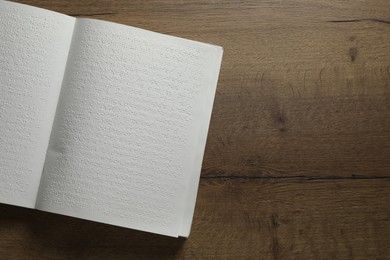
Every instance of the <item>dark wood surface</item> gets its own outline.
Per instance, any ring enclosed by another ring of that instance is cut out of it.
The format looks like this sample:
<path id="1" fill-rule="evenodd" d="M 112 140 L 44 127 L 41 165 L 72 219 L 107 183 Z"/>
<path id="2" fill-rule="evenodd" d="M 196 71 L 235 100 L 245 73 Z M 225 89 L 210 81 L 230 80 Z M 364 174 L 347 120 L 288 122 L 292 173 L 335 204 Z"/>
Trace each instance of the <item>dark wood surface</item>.
<path id="1" fill-rule="evenodd" d="M 188 239 L 175 239 L 52 214 L 4 205 L 0 205 L 0 259 L 274 259 L 390 259 L 390 2 L 386 0 L 365 1 L 309 0 L 210 1 L 204 0 L 178 1 L 142 1 L 108 0 L 104 1 L 25 0 L 21 2 L 79 17 L 92 17 L 224 46 L 225 51 L 205 155 L 192 232 Z"/>

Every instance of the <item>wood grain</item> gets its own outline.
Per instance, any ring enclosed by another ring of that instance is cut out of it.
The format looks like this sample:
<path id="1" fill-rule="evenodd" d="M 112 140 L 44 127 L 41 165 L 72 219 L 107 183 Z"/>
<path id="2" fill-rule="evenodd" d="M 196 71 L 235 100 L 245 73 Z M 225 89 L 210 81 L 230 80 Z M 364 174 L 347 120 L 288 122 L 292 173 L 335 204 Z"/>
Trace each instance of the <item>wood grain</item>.
<path id="1" fill-rule="evenodd" d="M 234 0 L 146 1 L 106 0 L 100 1 L 25 0 L 17 1 L 79 17 L 88 17 L 122 23 L 160 32 L 221 45 L 225 51 L 205 155 L 193 228 L 189 240 L 174 239 L 41 212 L 37 212 L 5 205 L 0 206 L 0 259 L 40 258 L 61 259 L 330 259 L 390 259 L 389 243 L 390 239 L 390 87 L 390 3 L 385 0 L 362 1 L 306 0 L 279 1 L 275 0 L 244 1 Z"/>
<path id="2" fill-rule="evenodd" d="M 17 259 L 24 258 L 77 259 L 283 259 L 290 258 L 297 259 L 374 259 L 379 256 L 383 259 L 390 255 L 387 239 L 390 235 L 390 209 L 388 203 L 390 180 L 339 180 L 323 181 L 313 180 L 303 182 L 299 180 L 218 180 L 201 180 L 195 217 L 191 236 L 187 240 L 170 238 L 52 214 L 8 206 L 1 206 L 0 239 L 0 259 L 10 258 Z"/>

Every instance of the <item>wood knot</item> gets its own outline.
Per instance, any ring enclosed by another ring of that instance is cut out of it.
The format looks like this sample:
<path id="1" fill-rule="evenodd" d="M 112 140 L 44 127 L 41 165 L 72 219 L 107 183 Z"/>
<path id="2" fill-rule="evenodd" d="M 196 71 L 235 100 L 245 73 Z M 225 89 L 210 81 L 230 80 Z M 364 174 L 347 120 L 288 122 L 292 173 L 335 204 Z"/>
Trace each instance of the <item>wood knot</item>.
<path id="1" fill-rule="evenodd" d="M 278 220 L 278 216 L 277 214 L 273 214 L 271 217 L 271 220 L 272 226 L 274 229 L 278 228 L 280 224 L 279 224 Z"/>
<path id="2" fill-rule="evenodd" d="M 277 117 L 276 120 L 280 127 L 279 130 L 281 132 L 285 132 L 286 130 L 285 124 L 286 122 L 286 118 L 283 116 L 281 115 Z"/>
<path id="3" fill-rule="evenodd" d="M 284 124 L 286 121 L 286 120 L 283 116 L 279 116 L 278 115 L 277 120 L 280 124 Z"/>
<path id="4" fill-rule="evenodd" d="M 358 54 L 358 49 L 355 47 L 353 47 L 349 49 L 349 55 L 352 62 L 353 62 L 355 61 Z"/>

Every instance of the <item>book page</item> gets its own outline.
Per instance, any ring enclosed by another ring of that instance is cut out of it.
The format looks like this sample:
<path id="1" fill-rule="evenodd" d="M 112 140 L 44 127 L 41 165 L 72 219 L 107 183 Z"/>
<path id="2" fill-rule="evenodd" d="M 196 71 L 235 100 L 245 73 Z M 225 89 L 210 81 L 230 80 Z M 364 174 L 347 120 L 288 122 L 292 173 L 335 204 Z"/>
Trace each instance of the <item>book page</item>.
<path id="1" fill-rule="evenodd" d="M 72 35 L 75 19 L 64 15 L 24 5 L 0 1 L 0 149 L 0 202 L 27 207 L 34 207 L 38 190 L 51 131 L 61 86 Z"/>
<path id="2" fill-rule="evenodd" d="M 37 204 L 38 209 L 176 237 L 188 231 L 191 224 L 203 153 L 221 59 L 222 51 L 220 47 L 195 42 L 151 32 L 127 26 L 89 19 L 77 19 L 73 44 L 70 52 L 66 74 L 47 155 L 46 163 Z"/>

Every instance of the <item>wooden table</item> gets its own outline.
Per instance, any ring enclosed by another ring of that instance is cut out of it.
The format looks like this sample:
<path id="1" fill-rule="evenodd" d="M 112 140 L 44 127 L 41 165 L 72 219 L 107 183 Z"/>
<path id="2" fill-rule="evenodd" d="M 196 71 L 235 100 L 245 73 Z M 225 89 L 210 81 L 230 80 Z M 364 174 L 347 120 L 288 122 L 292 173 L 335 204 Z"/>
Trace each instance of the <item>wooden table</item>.
<path id="1" fill-rule="evenodd" d="M 79 17 L 91 17 L 125 24 L 223 46 L 225 51 L 205 155 L 192 233 L 188 239 L 175 239 L 52 214 L 3 205 L 0 206 L 0 259 L 203 259 L 390 259 L 390 2 L 386 0 L 365 1 L 305 0 L 280 1 L 276 0 L 242 1 L 237 0 L 143 1 L 107 0 L 103 1 L 23 0 L 22 2 Z"/>

